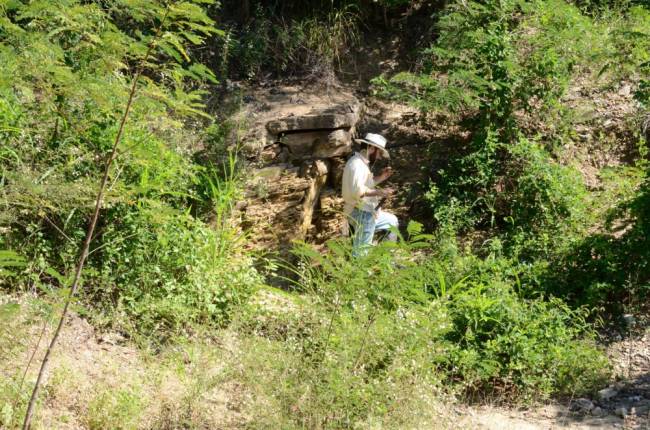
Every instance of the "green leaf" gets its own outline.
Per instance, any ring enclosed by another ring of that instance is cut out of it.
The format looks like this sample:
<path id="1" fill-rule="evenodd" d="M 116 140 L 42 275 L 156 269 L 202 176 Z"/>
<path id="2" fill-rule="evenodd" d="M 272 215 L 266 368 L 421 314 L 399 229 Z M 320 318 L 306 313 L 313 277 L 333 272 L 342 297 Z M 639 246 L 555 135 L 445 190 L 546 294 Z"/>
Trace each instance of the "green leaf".
<path id="1" fill-rule="evenodd" d="M 413 236 L 417 235 L 421 233 L 423 229 L 423 225 L 416 221 L 412 220 L 408 222 L 407 228 L 407 232 L 409 236 Z"/>
<path id="2" fill-rule="evenodd" d="M 4 270 L 4 268 L 9 267 L 16 267 L 14 268 L 23 267 L 26 265 L 25 259 L 13 251 L 5 250 L 0 250 L 0 275 L 7 276 L 15 274 L 8 270 Z"/>

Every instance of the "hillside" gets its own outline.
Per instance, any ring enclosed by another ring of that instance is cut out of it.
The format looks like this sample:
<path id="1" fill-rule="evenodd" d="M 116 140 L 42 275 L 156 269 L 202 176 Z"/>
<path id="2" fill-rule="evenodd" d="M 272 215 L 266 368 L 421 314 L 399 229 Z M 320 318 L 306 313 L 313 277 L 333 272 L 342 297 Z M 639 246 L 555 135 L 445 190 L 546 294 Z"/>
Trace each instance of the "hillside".
<path id="1" fill-rule="evenodd" d="M 0 385 L 0 428 L 125 429 L 255 428 L 362 429 L 569 429 L 650 428 L 650 248 L 648 244 L 648 141 L 650 137 L 650 6 L 641 1 L 491 0 L 266 1 L 154 0 L 15 0 L 0 2 Z M 394 174 L 376 189 L 385 191 L 380 207 L 398 217 L 397 242 L 380 241 L 360 253 L 346 234 L 342 182 L 347 159 L 363 150 L 375 175 L 389 165 Z M 357 140 L 370 132 L 385 136 L 390 159 L 375 160 Z"/>

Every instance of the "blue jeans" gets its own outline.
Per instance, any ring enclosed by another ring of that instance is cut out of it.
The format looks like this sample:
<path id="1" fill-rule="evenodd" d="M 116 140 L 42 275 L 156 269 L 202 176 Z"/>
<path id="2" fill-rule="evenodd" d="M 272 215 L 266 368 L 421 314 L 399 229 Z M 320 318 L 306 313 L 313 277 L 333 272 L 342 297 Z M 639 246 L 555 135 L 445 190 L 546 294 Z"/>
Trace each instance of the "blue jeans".
<path id="1" fill-rule="evenodd" d="M 350 226 L 353 231 L 353 256 L 358 256 L 367 252 L 367 248 L 371 246 L 375 231 L 389 230 L 393 227 L 398 228 L 398 221 L 396 216 L 390 213 L 380 210 L 375 213 L 354 208 L 348 218 Z M 391 232 L 386 239 L 394 241 L 398 238 L 395 233 Z"/>

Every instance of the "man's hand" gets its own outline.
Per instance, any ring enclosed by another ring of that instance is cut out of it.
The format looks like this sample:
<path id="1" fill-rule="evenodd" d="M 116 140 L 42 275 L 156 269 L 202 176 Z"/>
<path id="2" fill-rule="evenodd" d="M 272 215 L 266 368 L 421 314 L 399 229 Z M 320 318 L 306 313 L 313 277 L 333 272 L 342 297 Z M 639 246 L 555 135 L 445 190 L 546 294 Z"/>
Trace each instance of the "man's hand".
<path id="1" fill-rule="evenodd" d="M 394 188 L 382 188 L 384 189 L 376 190 L 380 193 L 380 197 L 385 198 L 389 197 L 396 192 Z"/>
<path id="2" fill-rule="evenodd" d="M 385 188 L 381 189 L 373 189 L 368 191 L 361 196 L 363 197 L 377 197 L 386 198 L 394 194 L 395 190 L 392 188 Z"/>
<path id="3" fill-rule="evenodd" d="M 390 177 L 393 173 L 393 171 L 391 167 L 385 167 L 381 172 L 375 179 L 375 183 L 380 183 L 384 181 Z"/>

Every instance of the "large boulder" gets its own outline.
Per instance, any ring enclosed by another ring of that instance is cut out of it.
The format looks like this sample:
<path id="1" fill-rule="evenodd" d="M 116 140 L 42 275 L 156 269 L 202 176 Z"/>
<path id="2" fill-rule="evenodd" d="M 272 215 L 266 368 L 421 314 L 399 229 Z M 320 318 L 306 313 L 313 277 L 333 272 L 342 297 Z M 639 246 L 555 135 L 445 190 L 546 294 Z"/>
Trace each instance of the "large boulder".
<path id="1" fill-rule="evenodd" d="M 314 147 L 322 143 L 327 141 L 328 131 L 313 131 L 311 132 L 306 132 L 285 134 L 279 138 L 279 142 L 283 145 L 287 147 L 291 158 L 306 159 L 313 158 Z"/>
<path id="2" fill-rule="evenodd" d="M 351 152 L 352 144 L 352 139 L 350 131 L 342 129 L 332 131 L 328 130 L 322 131 L 301 132 L 285 134 L 279 139 L 280 143 L 288 148 L 290 156 L 297 159 L 319 159 L 337 157 L 346 155 Z"/>
<path id="3" fill-rule="evenodd" d="M 321 114 L 316 114 L 301 116 L 291 116 L 271 121 L 267 124 L 267 128 L 270 133 L 277 135 L 288 132 L 295 131 L 305 131 L 329 129 L 350 128 L 356 124 L 358 117 L 356 113 L 348 113 L 344 114 L 332 113 L 325 113 Z"/>
<path id="4" fill-rule="evenodd" d="M 349 154 L 352 149 L 352 139 L 350 131 L 341 129 L 330 132 L 325 140 L 318 141 L 313 148 L 313 157 L 318 158 L 330 158 L 342 156 Z"/>

